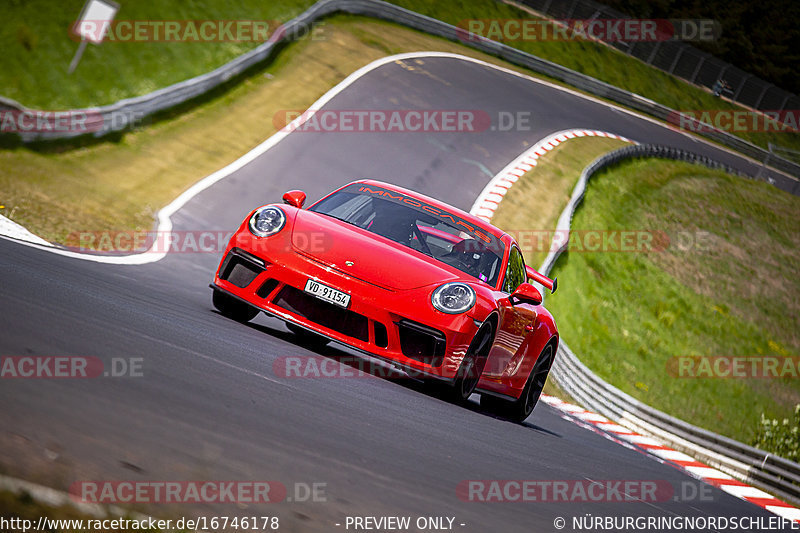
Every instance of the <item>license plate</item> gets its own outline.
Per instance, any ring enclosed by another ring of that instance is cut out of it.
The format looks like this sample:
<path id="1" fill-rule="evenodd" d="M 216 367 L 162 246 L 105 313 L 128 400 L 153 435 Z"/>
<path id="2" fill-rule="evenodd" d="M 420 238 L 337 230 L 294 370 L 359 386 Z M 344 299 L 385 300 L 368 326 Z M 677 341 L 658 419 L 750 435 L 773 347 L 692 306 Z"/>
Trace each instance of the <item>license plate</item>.
<path id="1" fill-rule="evenodd" d="M 346 293 L 333 288 L 318 282 L 312 279 L 308 279 L 304 291 L 323 300 L 341 307 L 346 308 L 349 306 L 350 299 L 350 295 Z"/>

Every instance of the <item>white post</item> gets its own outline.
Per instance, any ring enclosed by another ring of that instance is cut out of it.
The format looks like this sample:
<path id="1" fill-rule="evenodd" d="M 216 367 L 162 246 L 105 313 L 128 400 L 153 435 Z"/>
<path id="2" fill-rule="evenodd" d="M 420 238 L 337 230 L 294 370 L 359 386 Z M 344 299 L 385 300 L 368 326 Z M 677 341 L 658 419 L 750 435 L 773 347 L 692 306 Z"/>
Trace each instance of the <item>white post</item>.
<path id="1" fill-rule="evenodd" d="M 68 74 L 72 74 L 79 62 L 86 48 L 88 41 L 84 39 L 82 39 L 76 52 L 69 66 Z"/>

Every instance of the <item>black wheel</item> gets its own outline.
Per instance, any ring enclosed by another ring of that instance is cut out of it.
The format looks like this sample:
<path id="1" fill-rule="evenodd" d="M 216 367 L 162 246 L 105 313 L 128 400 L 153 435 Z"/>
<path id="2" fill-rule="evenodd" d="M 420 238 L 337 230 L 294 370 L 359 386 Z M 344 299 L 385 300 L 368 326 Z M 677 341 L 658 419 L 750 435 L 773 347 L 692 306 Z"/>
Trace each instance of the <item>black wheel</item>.
<path id="1" fill-rule="evenodd" d="M 552 365 L 554 352 L 552 344 L 548 344 L 541 353 L 529 376 L 520 398 L 514 401 L 505 400 L 486 394 L 481 396 L 481 406 L 513 422 L 521 423 L 531 414 L 539 399 Z"/>
<path id="2" fill-rule="evenodd" d="M 463 402 L 467 400 L 476 388 L 486 363 L 491 348 L 494 332 L 492 326 L 487 326 L 478 332 L 470 345 L 464 358 L 461 363 L 455 379 L 451 385 L 445 387 L 445 393 L 452 401 Z"/>
<path id="3" fill-rule="evenodd" d="M 286 322 L 286 325 L 289 330 L 298 337 L 301 344 L 312 348 L 321 348 L 327 345 L 331 340 L 294 324 Z"/>
<path id="4" fill-rule="evenodd" d="M 227 294 L 218 290 L 214 290 L 212 300 L 214 306 L 223 316 L 240 322 L 245 323 L 255 318 L 259 311 L 258 309 Z"/>

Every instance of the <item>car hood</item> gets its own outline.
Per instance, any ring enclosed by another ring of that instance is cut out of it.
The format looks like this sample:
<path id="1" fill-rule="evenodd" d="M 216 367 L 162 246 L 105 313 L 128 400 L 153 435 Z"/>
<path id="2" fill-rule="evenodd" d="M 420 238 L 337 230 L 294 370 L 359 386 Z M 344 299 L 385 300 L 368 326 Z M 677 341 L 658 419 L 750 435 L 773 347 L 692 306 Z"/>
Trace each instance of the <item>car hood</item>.
<path id="1" fill-rule="evenodd" d="M 407 290 L 462 278 L 454 269 L 420 253 L 360 228 L 325 215 L 303 210 L 297 212 L 292 231 L 292 244 L 296 251 L 354 278 L 392 290 Z"/>

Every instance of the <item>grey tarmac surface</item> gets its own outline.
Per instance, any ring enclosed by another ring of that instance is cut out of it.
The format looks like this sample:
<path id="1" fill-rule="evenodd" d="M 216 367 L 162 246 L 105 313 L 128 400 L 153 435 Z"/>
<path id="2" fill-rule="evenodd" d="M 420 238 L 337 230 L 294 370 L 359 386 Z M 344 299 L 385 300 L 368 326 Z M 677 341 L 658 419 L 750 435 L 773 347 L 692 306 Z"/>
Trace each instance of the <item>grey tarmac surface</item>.
<path id="1" fill-rule="evenodd" d="M 221 254 L 171 254 L 157 263 L 140 266 L 111 266 L 62 257 L 2 239 L 0 243 L 0 355 L 85 355 L 99 357 L 109 369 L 113 358 L 141 358 L 143 377 L 51 380 L 3 379 L 0 384 L 0 468 L 3 473 L 62 488 L 81 480 L 276 480 L 287 486 L 293 499 L 295 484 L 325 483 L 326 502 L 287 501 L 266 505 L 152 505 L 142 510 L 161 515 L 278 515 L 284 531 L 345 531 L 346 516 L 453 516 L 457 532 L 555 531 L 554 520 L 579 516 L 679 516 L 772 517 L 770 513 L 713 488 L 691 501 L 485 503 L 460 500 L 455 490 L 465 480 L 649 480 L 667 484 L 679 495 L 702 486 L 679 470 L 564 419 L 559 412 L 542 403 L 524 425 L 510 424 L 481 411 L 475 402 L 466 408 L 443 402 L 411 380 L 365 379 L 285 379 L 272 366 L 283 355 L 316 355 L 299 344 L 278 320 L 261 316 L 248 326 L 232 322 L 212 310 L 208 285 Z M 407 186 L 467 210 L 490 177 L 530 145 L 550 133 L 567 128 L 603 129 L 642 142 L 658 142 L 695 150 L 748 170 L 750 163 L 673 131 L 556 90 L 463 60 L 426 58 L 385 65 L 363 77 L 329 103 L 331 109 L 481 109 L 494 116 L 501 111 L 531 111 L 534 127 L 525 131 L 486 131 L 479 133 L 293 133 L 252 163 L 198 195 L 173 217 L 176 230 L 232 230 L 253 206 L 276 201 L 286 189 L 304 188 L 312 201 L 353 178 L 372 177 Z M 343 346 L 329 346 L 318 353 L 334 359 L 350 354 Z"/>

